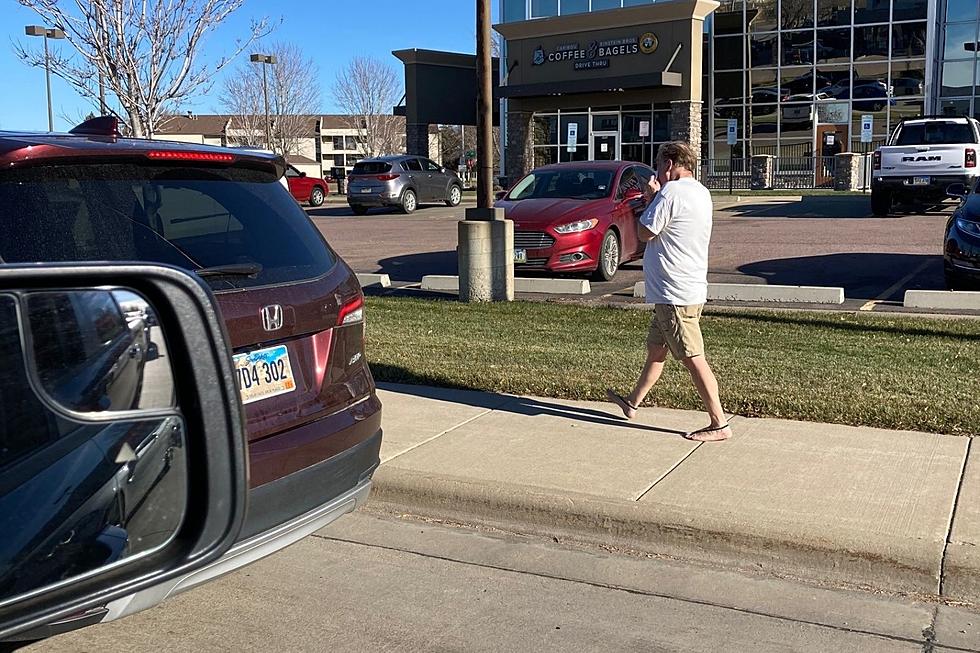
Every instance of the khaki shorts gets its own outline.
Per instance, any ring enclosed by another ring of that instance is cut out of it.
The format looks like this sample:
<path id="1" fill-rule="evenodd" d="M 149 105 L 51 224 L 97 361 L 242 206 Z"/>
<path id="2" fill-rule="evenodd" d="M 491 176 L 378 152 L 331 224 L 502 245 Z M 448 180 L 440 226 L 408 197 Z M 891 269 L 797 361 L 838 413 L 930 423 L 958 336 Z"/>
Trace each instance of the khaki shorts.
<path id="1" fill-rule="evenodd" d="M 674 358 L 678 360 L 704 355 L 704 344 L 699 322 L 704 305 L 679 306 L 664 304 L 656 304 L 647 340 L 648 346 L 667 346 Z"/>

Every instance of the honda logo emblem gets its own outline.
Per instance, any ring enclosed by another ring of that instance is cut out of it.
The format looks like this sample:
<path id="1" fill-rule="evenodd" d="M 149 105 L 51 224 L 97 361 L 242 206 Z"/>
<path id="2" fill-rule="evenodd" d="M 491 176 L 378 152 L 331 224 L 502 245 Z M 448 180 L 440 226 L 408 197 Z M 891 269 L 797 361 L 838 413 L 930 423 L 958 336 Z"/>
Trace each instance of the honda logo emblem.
<path id="1" fill-rule="evenodd" d="M 281 305 L 276 304 L 266 306 L 262 308 L 261 313 L 263 326 L 266 331 L 276 331 L 283 327 L 283 311 Z"/>

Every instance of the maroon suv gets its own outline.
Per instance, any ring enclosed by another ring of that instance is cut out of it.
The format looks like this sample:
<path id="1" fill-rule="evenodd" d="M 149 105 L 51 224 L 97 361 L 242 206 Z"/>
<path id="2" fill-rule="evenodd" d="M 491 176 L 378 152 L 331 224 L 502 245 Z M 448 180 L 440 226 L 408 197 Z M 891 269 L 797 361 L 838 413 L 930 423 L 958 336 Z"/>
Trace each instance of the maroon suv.
<path id="1" fill-rule="evenodd" d="M 251 487 L 246 522 L 238 544 L 210 569 L 173 582 L 165 594 L 185 589 L 272 552 L 325 525 L 367 499 L 381 444 L 381 407 L 364 353 L 363 295 L 353 272 L 332 250 L 280 181 L 286 167 L 282 158 L 270 154 L 119 137 L 111 119 L 95 119 L 66 134 L 0 133 L 0 263 L 87 261 L 142 261 L 169 264 L 194 271 L 213 288 L 230 337 L 247 421 Z M 111 607 L 107 619 L 121 616 L 164 597 L 136 597 Z"/>

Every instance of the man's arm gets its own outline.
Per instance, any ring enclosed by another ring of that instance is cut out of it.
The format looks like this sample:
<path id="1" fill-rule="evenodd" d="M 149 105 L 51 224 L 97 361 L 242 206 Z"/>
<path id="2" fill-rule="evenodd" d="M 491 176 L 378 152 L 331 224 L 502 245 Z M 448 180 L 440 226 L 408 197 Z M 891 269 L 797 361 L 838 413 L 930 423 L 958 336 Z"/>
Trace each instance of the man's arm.
<path id="1" fill-rule="evenodd" d="M 666 224 L 661 215 L 665 213 L 660 205 L 665 203 L 657 195 L 662 188 L 655 177 L 650 179 L 648 185 L 644 187 L 644 196 L 649 204 L 637 222 L 636 226 L 638 239 L 645 243 L 655 239 Z"/>

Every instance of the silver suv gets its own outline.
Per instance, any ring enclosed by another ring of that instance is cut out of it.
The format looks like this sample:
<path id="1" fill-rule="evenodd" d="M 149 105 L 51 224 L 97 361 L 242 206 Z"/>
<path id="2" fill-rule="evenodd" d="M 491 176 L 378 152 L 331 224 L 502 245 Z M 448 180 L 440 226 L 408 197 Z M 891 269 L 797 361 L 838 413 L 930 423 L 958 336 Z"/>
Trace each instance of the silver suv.
<path id="1" fill-rule="evenodd" d="M 364 215 L 371 207 L 398 207 L 404 214 L 412 213 L 421 203 L 442 202 L 451 207 L 459 205 L 462 197 L 462 182 L 455 173 L 426 158 L 410 155 L 395 155 L 362 160 L 355 165 L 348 178 L 347 200 L 355 214 Z"/>

